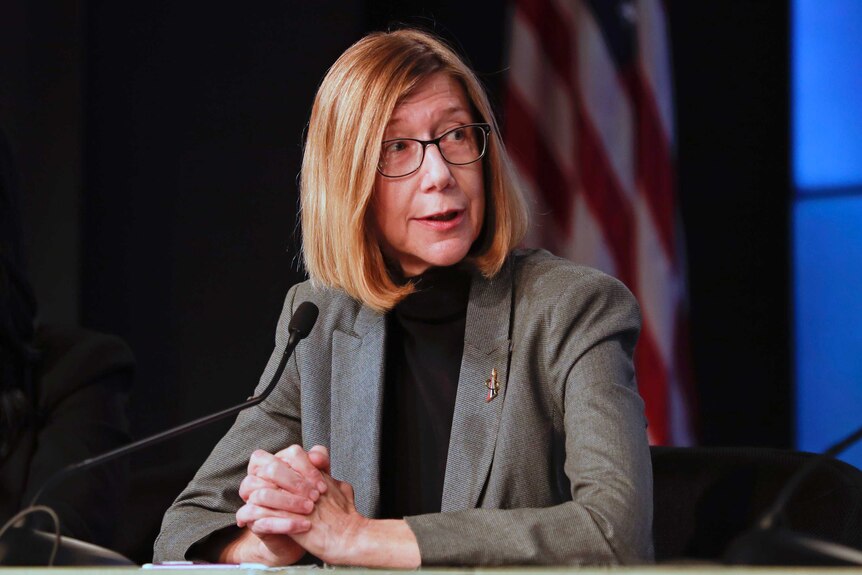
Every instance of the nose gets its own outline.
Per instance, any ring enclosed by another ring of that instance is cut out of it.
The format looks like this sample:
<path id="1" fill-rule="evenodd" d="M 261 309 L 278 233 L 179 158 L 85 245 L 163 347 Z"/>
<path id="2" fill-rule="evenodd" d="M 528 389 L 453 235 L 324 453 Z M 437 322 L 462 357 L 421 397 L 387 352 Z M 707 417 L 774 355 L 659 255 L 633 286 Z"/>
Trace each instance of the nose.
<path id="1" fill-rule="evenodd" d="M 450 165 L 444 159 L 437 145 L 431 143 L 426 146 L 424 161 L 421 168 L 423 172 L 423 177 L 422 181 L 424 189 L 444 189 L 454 180 L 450 169 Z"/>

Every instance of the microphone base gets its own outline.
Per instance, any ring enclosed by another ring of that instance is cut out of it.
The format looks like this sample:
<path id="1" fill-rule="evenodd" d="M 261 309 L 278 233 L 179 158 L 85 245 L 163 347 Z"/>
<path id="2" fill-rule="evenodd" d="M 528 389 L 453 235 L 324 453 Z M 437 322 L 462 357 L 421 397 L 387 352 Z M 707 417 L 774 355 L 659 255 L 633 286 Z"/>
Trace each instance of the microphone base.
<path id="1" fill-rule="evenodd" d="M 744 565 L 799 566 L 862 566 L 862 551 L 850 547 L 804 535 L 781 528 L 756 529 L 743 534 L 733 541 L 724 556 L 725 564 Z"/>
<path id="2" fill-rule="evenodd" d="M 12 527 L 4 535 L 0 543 L 0 566 L 47 566 L 56 536 L 42 531 L 19 527 Z M 62 536 L 54 562 L 54 566 L 135 566 L 134 562 L 115 551 L 69 537 Z"/>

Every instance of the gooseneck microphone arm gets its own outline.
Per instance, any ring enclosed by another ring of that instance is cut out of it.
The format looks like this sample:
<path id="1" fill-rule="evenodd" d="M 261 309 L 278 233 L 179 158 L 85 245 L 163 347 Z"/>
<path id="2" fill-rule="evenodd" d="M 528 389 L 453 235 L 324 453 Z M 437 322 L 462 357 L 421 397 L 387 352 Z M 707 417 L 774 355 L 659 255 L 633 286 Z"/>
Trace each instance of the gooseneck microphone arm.
<path id="1" fill-rule="evenodd" d="M 791 498 L 807 478 L 827 460 L 831 459 L 862 439 L 861 427 L 820 454 L 807 460 L 787 481 L 770 507 L 760 518 L 753 528 L 737 537 L 730 545 L 724 555 L 724 562 L 734 564 L 764 565 L 829 566 L 862 566 L 862 550 L 810 535 L 793 532 L 784 525 L 784 515 Z"/>
<path id="2" fill-rule="evenodd" d="M 809 475 L 821 465 L 824 460 L 837 456 L 862 438 L 862 426 L 849 435 L 833 445 L 823 452 L 807 461 L 805 465 L 795 473 L 778 494 L 774 503 L 761 518 L 758 523 L 758 527 L 762 529 L 768 529 L 776 525 L 779 518 L 783 513 L 790 498 L 794 495 L 798 488 Z"/>
<path id="3" fill-rule="evenodd" d="M 309 302 L 304 302 L 297 307 L 288 325 L 289 338 L 277 368 L 269 384 L 259 395 L 251 397 L 242 403 L 209 415 L 194 420 L 82 461 L 68 465 L 50 477 L 36 493 L 30 502 L 30 506 L 35 505 L 43 494 L 69 475 L 96 466 L 156 444 L 230 416 L 264 401 L 277 385 L 289 358 L 297 344 L 309 334 L 315 323 L 319 312 L 318 307 Z"/>

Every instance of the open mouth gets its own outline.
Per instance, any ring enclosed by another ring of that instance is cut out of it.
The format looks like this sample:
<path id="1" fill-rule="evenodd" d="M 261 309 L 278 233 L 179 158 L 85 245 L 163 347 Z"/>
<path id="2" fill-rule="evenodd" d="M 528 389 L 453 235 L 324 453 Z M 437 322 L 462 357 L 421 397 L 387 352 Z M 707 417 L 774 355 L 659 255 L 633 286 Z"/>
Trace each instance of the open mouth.
<path id="1" fill-rule="evenodd" d="M 453 210 L 423 218 L 432 221 L 442 221 L 440 222 L 450 221 L 456 218 L 461 211 Z"/>

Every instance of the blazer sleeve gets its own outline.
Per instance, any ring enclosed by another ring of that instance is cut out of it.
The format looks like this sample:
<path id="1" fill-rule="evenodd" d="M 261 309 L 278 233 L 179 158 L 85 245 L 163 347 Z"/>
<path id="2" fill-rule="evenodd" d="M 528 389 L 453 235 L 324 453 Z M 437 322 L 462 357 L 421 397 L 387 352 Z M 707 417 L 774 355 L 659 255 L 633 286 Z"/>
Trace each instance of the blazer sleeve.
<path id="1" fill-rule="evenodd" d="M 554 302 L 520 317 L 525 321 L 543 321 L 542 367 L 535 376 L 549 379 L 537 389 L 549 389 L 564 421 L 565 455 L 564 471 L 570 485 L 571 500 L 549 508 L 477 509 L 404 518 L 417 537 L 423 565 L 471 565 L 542 564 L 551 565 L 640 563 L 652 561 L 652 486 L 651 463 L 645 429 L 644 404 L 637 392 L 632 358 L 640 327 L 640 313 L 634 297 L 620 282 L 596 272 L 586 288 L 576 287 L 553 294 Z M 547 477 L 545 470 L 522 470 L 526 473 L 536 472 L 536 477 Z M 537 490 L 548 487 L 537 483 Z"/>
<path id="2" fill-rule="evenodd" d="M 154 548 L 154 561 L 163 561 L 196 559 L 194 546 L 205 541 L 216 532 L 236 525 L 235 512 L 243 503 L 238 493 L 239 486 L 245 475 L 251 453 L 257 449 L 275 452 L 289 445 L 301 442 L 301 428 L 298 369 L 294 354 L 287 364 L 279 382 L 267 400 L 240 413 L 227 434 L 222 438 L 189 484 L 166 512 Z M 287 343 L 287 327 L 293 311 L 296 287 L 288 292 L 276 332 L 275 347 L 254 394 L 261 393 L 274 375 Z"/>

